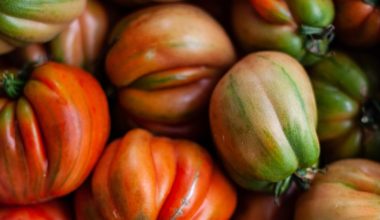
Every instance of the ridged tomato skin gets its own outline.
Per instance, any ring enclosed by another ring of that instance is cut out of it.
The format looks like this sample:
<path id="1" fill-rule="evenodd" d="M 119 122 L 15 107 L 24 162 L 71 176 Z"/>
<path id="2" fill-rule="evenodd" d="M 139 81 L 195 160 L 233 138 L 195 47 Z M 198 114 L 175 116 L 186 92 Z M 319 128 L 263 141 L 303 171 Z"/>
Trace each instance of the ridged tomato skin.
<path id="1" fill-rule="evenodd" d="M 325 172 L 317 174 L 316 178 L 312 181 L 310 189 L 303 193 L 297 201 L 295 215 L 295 220 L 301 220 L 305 219 L 314 220 L 318 220 L 322 219 L 327 220 L 365 219 L 376 219 L 380 216 L 379 197 L 380 163 L 365 159 L 345 159 L 334 162 L 328 165 Z"/>
<path id="2" fill-rule="evenodd" d="M 36 68 L 31 74 L 19 98 L 11 99 L 4 97 L 0 97 L 0 180 L 1 184 L 0 191 L 0 203 L 7 204 L 27 204 L 45 201 L 57 197 L 65 195 L 75 190 L 87 177 L 103 151 L 110 131 L 110 119 L 107 101 L 106 97 L 99 83 L 88 73 L 78 68 L 52 62 L 49 62 Z"/>
<path id="3" fill-rule="evenodd" d="M 259 191 L 273 191 L 277 182 L 283 181 L 300 169 L 305 169 L 317 163 L 319 158 L 319 144 L 316 131 L 317 121 L 317 115 L 315 98 L 309 77 L 298 61 L 285 53 L 269 51 L 250 54 L 238 61 L 223 77 L 218 83 L 212 95 L 209 114 L 212 133 L 216 148 L 225 166 L 234 180 L 242 187 Z"/>
<path id="4" fill-rule="evenodd" d="M 268 0 L 237 0 L 232 2 L 232 12 L 231 21 L 234 34 L 241 48 L 248 53 L 263 50 L 274 50 L 284 52 L 294 57 L 306 65 L 313 64 L 323 55 L 327 52 L 333 31 L 332 25 L 335 14 L 333 0 L 316 0 L 312 1 L 296 0 L 290 1 Z M 311 33 L 309 29 L 312 29 Z"/>
<path id="5" fill-rule="evenodd" d="M 111 44 L 106 59 L 106 72 L 110 80 L 117 88 L 117 102 L 124 117 L 119 119 L 123 121 L 131 127 L 141 127 L 159 134 L 173 137 L 194 138 L 201 136 L 205 132 L 207 117 L 207 109 L 210 96 L 216 83 L 224 73 L 235 61 L 235 51 L 232 43 L 222 26 L 205 11 L 196 6 L 182 3 L 174 3 L 149 7 L 136 11 L 120 20 L 113 30 L 110 40 Z"/>
<path id="6" fill-rule="evenodd" d="M 170 139 L 162 136 L 154 136 L 144 129 L 133 129 L 121 138 L 114 141 L 109 145 L 94 171 L 90 184 L 76 193 L 76 216 L 80 219 L 105 219 L 109 220 L 116 219 L 229 219 L 236 206 L 236 192 L 234 187 L 216 166 L 207 151 L 200 146 L 191 141 Z"/>
<path id="7" fill-rule="evenodd" d="M 105 7 L 102 3 L 96 0 L 88 0 L 85 8 L 81 15 L 73 21 L 58 35 L 49 43 L 50 47 L 51 57 L 52 60 L 70 65 L 81 67 L 92 73 L 97 70 L 96 68 L 100 61 L 101 53 L 104 48 L 105 42 L 109 27 L 109 17 Z"/>
<path id="8" fill-rule="evenodd" d="M 318 136 L 321 143 L 323 161 L 328 163 L 337 160 L 345 158 L 362 157 L 374 159 L 380 158 L 379 149 L 378 147 L 380 143 L 378 131 L 363 124 L 364 119 L 373 107 L 368 105 L 371 101 L 376 99 L 375 95 L 376 93 L 374 86 L 378 81 L 364 70 L 358 62 L 346 53 L 335 51 L 330 56 L 326 57 L 311 67 L 309 72 L 316 98 L 318 111 Z"/>
<path id="9" fill-rule="evenodd" d="M 46 1 L 42 0 L 27 1 L 23 0 L 2 0 L 0 3 L 0 14 L 2 15 L 0 18 L 0 54 L 8 52 L 17 46 L 24 46 L 30 43 L 43 43 L 51 40 L 66 27 L 69 23 L 80 15 L 84 9 L 86 4 L 86 0 L 73 0 L 69 1 L 65 0 Z"/>

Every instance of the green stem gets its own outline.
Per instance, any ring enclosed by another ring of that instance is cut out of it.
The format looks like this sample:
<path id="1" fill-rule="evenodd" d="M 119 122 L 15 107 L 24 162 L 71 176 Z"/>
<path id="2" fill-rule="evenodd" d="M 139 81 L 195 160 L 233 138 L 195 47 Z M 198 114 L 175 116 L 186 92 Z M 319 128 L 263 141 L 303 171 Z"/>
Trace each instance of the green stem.
<path id="1" fill-rule="evenodd" d="M 305 47 L 307 51 L 318 56 L 324 56 L 328 51 L 329 45 L 332 41 L 334 37 L 334 26 L 330 25 L 324 28 L 308 26 L 306 25 L 301 25 L 299 32 L 305 37 Z"/>
<path id="2" fill-rule="evenodd" d="M 380 4 L 380 0 L 363 0 L 364 3 L 374 6 L 378 6 Z"/>
<path id="3" fill-rule="evenodd" d="M 16 74 L 11 72 L 6 72 L 5 74 L 4 72 L 1 82 L 2 87 L 6 94 L 11 98 L 16 98 L 20 96 L 23 88 L 25 84 L 25 81 L 16 77 Z"/>
<path id="4" fill-rule="evenodd" d="M 274 192 L 275 196 L 275 200 L 276 204 L 279 204 L 279 198 L 283 193 L 287 191 L 287 190 L 290 186 L 292 181 L 292 176 L 290 176 L 285 179 L 276 183 L 275 185 Z"/>

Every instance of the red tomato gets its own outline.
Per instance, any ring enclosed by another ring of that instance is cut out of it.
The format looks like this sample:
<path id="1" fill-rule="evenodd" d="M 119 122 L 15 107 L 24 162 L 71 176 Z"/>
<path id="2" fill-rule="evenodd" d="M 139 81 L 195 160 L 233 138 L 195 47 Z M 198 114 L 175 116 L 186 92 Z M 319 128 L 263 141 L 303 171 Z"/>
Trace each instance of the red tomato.
<path id="1" fill-rule="evenodd" d="M 109 134 L 110 126 L 109 112 L 106 97 L 98 82 L 89 74 L 78 68 L 50 62 L 35 69 L 27 81 L 20 97 L 11 99 L 0 95 L 0 203 L 11 204 L 24 204 L 40 202 L 70 193 L 78 187 L 86 178 L 100 156 Z"/>

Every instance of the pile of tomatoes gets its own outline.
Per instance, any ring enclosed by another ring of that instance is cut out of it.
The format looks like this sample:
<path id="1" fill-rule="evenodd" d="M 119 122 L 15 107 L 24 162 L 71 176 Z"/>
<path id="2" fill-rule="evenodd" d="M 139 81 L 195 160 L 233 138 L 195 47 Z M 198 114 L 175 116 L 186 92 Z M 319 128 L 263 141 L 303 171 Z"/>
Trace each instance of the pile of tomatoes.
<path id="1" fill-rule="evenodd" d="M 238 219 L 280 220 L 378 219 L 380 214 L 380 113 L 378 45 L 380 41 L 380 1 L 376 0 L 159 0 L 32 0 L 0 0 L 0 219 L 110 220 L 115 219 Z"/>

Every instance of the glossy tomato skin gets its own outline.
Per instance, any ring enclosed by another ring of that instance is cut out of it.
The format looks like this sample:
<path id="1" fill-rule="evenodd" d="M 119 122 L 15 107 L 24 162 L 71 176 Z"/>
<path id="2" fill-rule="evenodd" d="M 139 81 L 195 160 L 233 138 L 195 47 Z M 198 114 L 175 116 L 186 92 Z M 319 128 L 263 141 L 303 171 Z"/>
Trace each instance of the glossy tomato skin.
<path id="1" fill-rule="evenodd" d="M 0 220 L 59 220 L 69 220 L 73 219 L 72 212 L 69 207 L 65 202 L 58 200 L 53 200 L 48 202 L 29 205 L 21 206 L 10 206 L 0 207 Z"/>
<path id="2" fill-rule="evenodd" d="M 183 140 L 176 140 L 163 137 L 155 137 L 147 131 L 140 129 L 133 129 L 123 137 L 112 142 L 107 148 L 96 168 L 93 175 L 90 188 L 80 190 L 76 196 L 76 214 L 79 219 L 93 219 L 94 211 L 90 215 L 82 210 L 96 210 L 102 216 L 98 219 L 135 219 L 139 218 L 148 219 L 229 219 L 236 207 L 236 193 L 234 188 L 213 163 L 211 158 L 205 150 L 195 143 Z M 83 207 L 83 204 L 95 205 L 97 209 Z"/>
<path id="3" fill-rule="evenodd" d="M 111 39 L 111 48 L 107 54 L 106 63 L 107 74 L 110 80 L 118 89 L 117 97 L 119 105 L 127 118 L 125 121 L 132 127 L 142 127 L 157 133 L 173 136 L 190 137 L 202 134 L 207 124 L 203 123 L 207 120 L 207 108 L 210 95 L 217 81 L 228 67 L 235 61 L 235 55 L 233 45 L 222 27 L 209 15 L 198 7 L 187 4 L 174 3 L 176 4 L 165 4 L 147 8 L 137 11 L 121 20 L 114 29 Z"/>
<path id="4" fill-rule="evenodd" d="M 306 219 L 315 220 L 319 219 L 330 220 L 363 219 L 377 219 L 380 215 L 378 183 L 380 179 L 380 164 L 373 161 L 362 159 L 345 159 L 333 163 L 327 166 L 326 172 L 317 174 L 316 178 L 312 182 L 310 189 L 301 195 L 297 202 L 296 209 L 295 220 L 301 220 Z"/>
<path id="5" fill-rule="evenodd" d="M 380 8 L 377 1 L 369 0 L 355 0 L 351 1 L 339 0 L 334 0 L 336 7 L 336 18 L 334 23 L 336 27 L 338 37 L 342 41 L 348 45 L 352 46 L 361 47 L 367 47 L 372 46 L 379 43 L 380 39 Z"/>
<path id="6" fill-rule="evenodd" d="M 65 28 L 69 23 L 81 14 L 84 9 L 86 4 L 86 0 L 79 0 L 67 1 L 63 0 L 49 1 L 37 0 L 33 1 L 17 0 L 4 0 L 0 2 L 0 13 L 7 15 L 2 17 L 0 20 L 0 54 L 8 52 L 16 46 L 24 46 L 29 43 L 41 43 L 49 41 Z"/>
<path id="7" fill-rule="evenodd" d="M 88 73 L 78 68 L 52 62 L 48 62 L 34 70 L 26 84 L 20 97 L 12 101 L 4 96 L 0 98 L 0 141 L 1 145 L 0 152 L 0 181 L 3 185 L 0 189 L 0 203 L 7 204 L 29 204 L 44 201 L 67 194 L 75 190 L 85 179 L 93 168 L 103 149 L 109 134 L 110 126 L 109 112 L 106 97 L 98 82 Z"/>
<path id="8" fill-rule="evenodd" d="M 249 54 L 236 63 L 223 77 L 218 83 L 212 95 L 210 106 L 210 122 L 214 141 L 217 149 L 225 166 L 235 181 L 241 186 L 248 189 L 260 191 L 274 191 L 275 184 L 286 179 L 298 170 L 307 168 L 317 163 L 319 156 L 319 144 L 316 133 L 317 115 L 315 99 L 310 80 L 307 74 L 299 62 L 287 54 L 279 52 L 268 51 Z"/>
<path id="9" fill-rule="evenodd" d="M 238 42 L 243 50 L 247 52 L 251 52 L 261 50 L 275 50 L 287 53 L 299 60 L 306 65 L 314 63 L 319 58 L 314 54 L 323 53 L 323 51 L 313 51 L 309 43 L 308 37 L 302 33 L 301 26 L 307 26 L 327 30 L 332 23 L 334 18 L 334 6 L 332 0 L 327 0 L 305 1 L 300 0 L 292 1 L 266 0 L 238 0 L 233 2 L 232 13 L 232 27 Z M 324 41 L 322 48 L 327 49 L 328 43 Z"/>
<path id="10" fill-rule="evenodd" d="M 49 43 L 50 47 L 51 59 L 58 62 L 81 67 L 92 73 L 95 71 L 105 42 L 106 35 L 108 32 L 109 20 L 107 12 L 104 6 L 99 1 L 91 0 L 87 2 L 86 7 L 80 16 L 69 24 L 64 30 Z"/>
<path id="11" fill-rule="evenodd" d="M 311 67 L 309 71 L 315 92 L 318 110 L 318 136 L 321 142 L 322 150 L 322 155 L 324 162 L 329 162 L 340 159 L 356 157 L 379 158 L 380 153 L 378 149 L 380 145 L 380 141 L 378 137 L 379 133 L 376 129 L 372 129 L 364 124 L 363 121 L 371 107 L 371 100 L 375 91 L 371 86 L 376 85 L 376 82 L 369 82 L 369 79 L 376 81 L 378 80 L 370 76 L 369 70 L 369 66 L 366 67 L 368 74 L 361 67 L 357 62 L 348 55 L 342 52 L 335 52 L 330 55 Z"/>
<path id="12" fill-rule="evenodd" d="M 108 13 L 104 5 L 98 1 L 92 0 L 87 2 L 86 6 L 80 16 L 71 22 L 56 36 L 48 43 L 44 44 L 30 44 L 24 47 L 20 48 L 9 54 L 10 59 L 17 65 L 21 62 L 26 63 L 35 63 L 40 64 L 48 61 L 49 60 L 74 66 L 80 67 L 93 74 L 98 73 L 100 64 L 99 62 L 102 55 L 101 53 L 104 48 L 106 35 L 109 27 L 109 18 Z"/>

